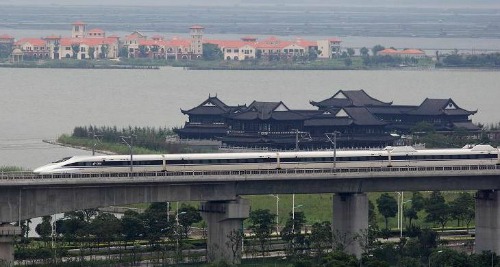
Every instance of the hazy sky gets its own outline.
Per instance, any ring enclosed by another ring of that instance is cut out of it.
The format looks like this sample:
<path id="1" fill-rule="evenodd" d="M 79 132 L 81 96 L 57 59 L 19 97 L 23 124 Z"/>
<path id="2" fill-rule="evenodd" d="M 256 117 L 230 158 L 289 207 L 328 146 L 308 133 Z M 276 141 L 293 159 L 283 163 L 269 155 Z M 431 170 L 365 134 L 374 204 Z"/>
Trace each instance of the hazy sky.
<path id="1" fill-rule="evenodd" d="M 461 7 L 465 6 L 472 7 L 500 7 L 499 0 L 376 0 L 308 0 L 243 0 L 183 0 L 179 1 L 167 0 L 85 0 L 81 1 L 67 0 L 45 0 L 42 2 L 39 0 L 0 0 L 0 4 L 15 5 L 33 4 L 37 5 L 124 5 L 158 6 L 159 5 L 202 5 L 206 6 L 223 5 L 235 6 L 256 5 L 300 5 L 304 6 L 319 5 L 331 6 L 344 5 L 355 6 L 359 5 L 366 6 L 429 6 L 454 7 Z"/>

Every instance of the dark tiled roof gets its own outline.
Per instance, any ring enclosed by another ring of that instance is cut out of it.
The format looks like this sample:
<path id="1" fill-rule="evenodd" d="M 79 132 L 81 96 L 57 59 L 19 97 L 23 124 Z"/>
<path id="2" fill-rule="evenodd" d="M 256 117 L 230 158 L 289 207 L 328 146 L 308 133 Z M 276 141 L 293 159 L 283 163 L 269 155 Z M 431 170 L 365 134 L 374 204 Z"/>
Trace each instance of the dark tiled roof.
<path id="1" fill-rule="evenodd" d="M 369 109 L 362 107 L 352 107 L 348 108 L 344 108 L 347 114 L 351 116 L 354 120 L 356 125 L 385 125 L 386 123 L 378 119 L 367 110 Z"/>
<path id="2" fill-rule="evenodd" d="M 200 106 L 196 107 L 187 111 L 182 110 L 181 109 L 182 113 L 192 115 L 219 115 L 226 114 L 227 112 L 219 107 L 215 106 Z"/>
<path id="3" fill-rule="evenodd" d="M 296 112 L 291 110 L 282 102 L 263 102 L 255 101 L 246 108 L 240 110 L 239 112 L 230 114 L 228 117 L 232 119 L 241 120 L 256 120 L 254 119 L 267 120 L 271 119 L 280 120 L 302 120 L 306 117 L 300 112 Z"/>
<path id="4" fill-rule="evenodd" d="M 347 107 L 340 109 L 332 109 L 312 117 L 304 122 L 304 126 L 339 126 L 356 125 L 369 126 L 386 125 L 387 123 L 383 122 L 371 114 L 366 108 L 362 107 Z M 345 112 L 345 116 L 340 116 L 342 111 Z"/>
<path id="5" fill-rule="evenodd" d="M 361 89 L 362 90 L 340 90 L 335 94 L 331 97 L 322 101 L 317 102 L 313 101 L 310 102 L 312 105 L 320 107 L 344 107 L 355 106 L 359 107 L 364 106 L 390 106 L 393 102 L 383 102 L 372 97 L 368 95 L 365 91 Z"/>
<path id="6" fill-rule="evenodd" d="M 373 114 L 382 114 L 386 115 L 395 114 L 393 115 L 405 114 L 412 110 L 414 110 L 419 106 L 410 106 L 396 105 L 393 105 L 389 106 L 373 106 L 365 107 Z"/>
<path id="7" fill-rule="evenodd" d="M 477 131 L 481 130 L 481 128 L 474 124 L 470 121 L 466 121 L 468 122 L 454 122 L 453 125 L 456 128 L 464 128 L 470 131 Z"/>
<path id="8" fill-rule="evenodd" d="M 452 99 L 432 99 L 426 98 L 422 103 L 422 104 L 412 111 L 408 112 L 408 114 L 415 115 L 442 115 L 440 114 L 449 115 L 471 115 L 476 113 L 476 111 L 469 111 L 462 109 L 456 105 Z"/>
<path id="9" fill-rule="evenodd" d="M 220 100 L 217 96 L 213 97 L 209 96 L 209 98 L 196 107 L 188 110 L 182 110 L 180 111 L 184 114 L 195 115 L 222 115 L 242 107 L 243 106 L 229 106 Z"/>

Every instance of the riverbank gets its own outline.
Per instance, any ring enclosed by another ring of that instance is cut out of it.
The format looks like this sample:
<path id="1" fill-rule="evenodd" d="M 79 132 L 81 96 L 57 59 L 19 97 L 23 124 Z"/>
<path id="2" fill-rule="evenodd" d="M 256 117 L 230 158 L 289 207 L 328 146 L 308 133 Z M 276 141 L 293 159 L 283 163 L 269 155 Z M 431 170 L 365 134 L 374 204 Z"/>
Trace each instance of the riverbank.
<path id="1" fill-rule="evenodd" d="M 365 65 L 361 57 L 353 57 L 351 58 L 338 58 L 326 60 L 316 60 L 292 61 L 288 60 L 278 61 L 256 60 L 233 61 L 221 60 L 215 60 L 211 61 L 205 60 L 175 61 L 169 61 L 161 59 L 135 59 L 127 58 L 116 60 L 79 60 L 73 59 L 51 60 L 25 61 L 18 63 L 12 63 L 6 62 L 0 63 L 0 67 L 9 68 L 58 68 L 81 69 L 148 69 L 157 70 L 163 67 L 177 67 L 192 70 L 378 70 L 397 69 L 418 70 L 434 68 L 434 64 L 431 59 L 422 60 L 416 64 L 409 65 L 405 64 L 387 63 Z"/>

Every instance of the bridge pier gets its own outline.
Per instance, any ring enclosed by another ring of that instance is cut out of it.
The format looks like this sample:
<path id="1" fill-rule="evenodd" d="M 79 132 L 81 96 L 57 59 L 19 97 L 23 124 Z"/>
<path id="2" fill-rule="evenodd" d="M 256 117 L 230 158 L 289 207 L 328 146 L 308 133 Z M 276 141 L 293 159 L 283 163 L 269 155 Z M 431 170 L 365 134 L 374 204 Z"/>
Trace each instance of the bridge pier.
<path id="1" fill-rule="evenodd" d="M 244 199 L 238 198 L 237 200 L 231 201 L 215 201 L 203 202 L 201 205 L 201 214 L 203 218 L 207 223 L 208 228 L 207 253 L 207 261 L 212 262 L 225 261 L 230 264 L 237 264 L 241 262 L 242 248 L 242 240 L 235 239 L 234 237 L 243 230 L 243 220 L 248 218 L 250 209 L 249 201 Z"/>
<path id="2" fill-rule="evenodd" d="M 474 249 L 475 253 L 480 253 L 483 251 L 490 251 L 500 255 L 500 206 L 499 202 L 500 198 L 500 192 L 493 190 L 482 190 L 477 192 L 476 196 L 475 219 L 476 230 L 475 231 L 475 245 Z"/>
<path id="3" fill-rule="evenodd" d="M 14 243 L 15 237 L 20 235 L 21 231 L 20 227 L 9 224 L 1 224 L 0 227 L 0 266 L 13 266 L 14 260 Z"/>
<path id="4" fill-rule="evenodd" d="M 367 234 L 368 224 L 368 198 L 366 193 L 338 193 L 333 196 L 333 218 L 332 229 L 334 249 L 341 247 L 347 253 L 356 255 L 356 257 L 360 258 L 363 252 L 359 242 L 358 235 L 363 235 Z"/>

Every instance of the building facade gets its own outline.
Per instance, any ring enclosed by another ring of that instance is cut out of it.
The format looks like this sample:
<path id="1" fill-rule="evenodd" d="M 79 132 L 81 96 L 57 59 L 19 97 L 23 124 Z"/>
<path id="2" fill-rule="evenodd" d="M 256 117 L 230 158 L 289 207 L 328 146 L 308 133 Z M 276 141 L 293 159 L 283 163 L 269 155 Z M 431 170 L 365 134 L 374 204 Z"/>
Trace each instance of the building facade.
<path id="1" fill-rule="evenodd" d="M 234 60 L 238 61 L 253 59 L 276 60 L 288 60 L 300 58 L 319 59 L 333 58 L 339 55 L 341 50 L 341 40 L 333 38 L 325 40 L 310 41 L 299 38 L 292 40 L 283 40 L 273 36 L 260 40 L 254 37 L 244 37 L 239 40 L 205 40 L 204 35 L 204 26 L 194 25 L 189 28 L 189 39 L 175 36 L 168 39 L 156 34 L 150 38 L 140 32 L 135 31 L 121 39 L 117 36 L 107 36 L 105 31 L 99 28 L 89 29 L 86 23 L 78 21 L 72 24 L 71 37 L 56 36 L 52 35 L 44 38 L 25 38 L 15 41 L 13 37 L 6 35 L 0 35 L 0 51 L 7 49 L 6 58 L 15 49 L 19 49 L 23 54 L 24 59 L 61 59 L 70 58 L 80 60 L 102 58 L 115 59 L 119 57 L 160 59 L 171 60 L 194 60 L 203 58 L 203 44 L 214 44 L 222 51 L 224 60 Z"/>
<path id="2" fill-rule="evenodd" d="M 182 138 L 217 139 L 230 146 L 257 147 L 266 147 L 284 149 L 294 149 L 298 144 L 302 148 L 315 149 L 332 147 L 331 135 L 336 135 L 337 147 L 383 147 L 400 141 L 400 137 L 410 133 L 415 125 L 421 122 L 426 122 L 434 126 L 437 131 L 443 133 L 448 133 L 458 129 L 463 129 L 472 133 L 479 133 L 481 129 L 472 123 L 469 117 L 477 112 L 462 109 L 451 99 L 426 99 L 419 105 L 395 105 L 391 102 L 384 102 L 370 96 L 363 90 L 341 90 L 326 100 L 309 102 L 318 109 L 304 110 L 298 110 L 290 109 L 284 102 L 267 102 L 255 101 L 248 105 L 229 106 L 216 97 L 210 97 L 197 107 L 181 111 L 189 117 L 183 128 L 174 130 Z"/>

